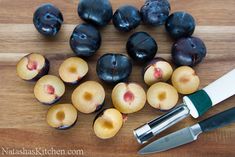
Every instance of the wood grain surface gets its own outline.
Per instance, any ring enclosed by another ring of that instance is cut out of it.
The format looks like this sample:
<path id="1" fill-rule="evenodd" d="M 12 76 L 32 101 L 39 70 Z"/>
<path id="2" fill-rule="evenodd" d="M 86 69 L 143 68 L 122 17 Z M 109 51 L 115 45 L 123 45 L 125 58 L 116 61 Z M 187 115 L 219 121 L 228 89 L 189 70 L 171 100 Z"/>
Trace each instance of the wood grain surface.
<path id="1" fill-rule="evenodd" d="M 137 152 L 142 146 L 137 143 L 132 134 L 133 129 L 163 113 L 152 108 L 147 103 L 144 109 L 137 113 L 128 115 L 128 119 L 119 133 L 114 138 L 107 140 L 100 140 L 93 134 L 92 124 L 95 114 L 87 115 L 79 113 L 77 124 L 69 130 L 65 131 L 60 131 L 50 128 L 45 121 L 45 117 L 48 107 L 41 104 L 35 100 L 33 93 L 34 83 L 24 82 L 16 76 L 16 62 L 23 56 L 28 53 L 34 52 L 46 55 L 51 62 L 51 67 L 50 74 L 58 75 L 58 68 L 62 61 L 69 56 L 73 55 L 68 42 L 72 31 L 78 23 L 82 23 L 82 21 L 78 16 L 76 11 L 78 0 L 0 0 L 0 147 L 20 149 L 22 148 L 33 149 L 39 147 L 48 149 L 52 148 L 69 150 L 70 149 L 83 149 L 83 156 L 94 157 L 113 157 L 133 157 L 138 156 Z M 197 22 L 197 27 L 194 35 L 203 39 L 208 47 L 208 54 L 204 62 L 195 68 L 201 79 L 201 88 L 213 81 L 235 67 L 235 0 L 170 0 L 172 8 L 172 12 L 182 10 L 189 12 L 194 16 Z M 162 153 L 150 155 L 148 156 L 169 157 L 231 157 L 235 156 L 235 124 L 208 133 L 202 134 L 196 142 Z M 65 22 L 59 34 L 56 38 L 48 39 L 40 35 L 35 29 L 32 23 L 32 15 L 37 6 L 44 2 L 51 2 L 60 8 L 64 16 Z M 103 41 L 102 46 L 95 56 L 88 59 L 90 69 L 89 74 L 85 80 L 96 80 L 100 82 L 95 71 L 97 58 L 106 52 L 126 53 L 125 48 L 125 44 L 128 38 L 133 32 L 124 34 L 117 31 L 111 23 L 106 27 L 101 29 Z M 141 25 L 134 31 L 145 31 L 151 34 L 157 40 L 159 47 L 158 56 L 170 59 L 170 50 L 173 41 L 168 36 L 163 27 L 153 28 Z M 197 122 L 200 120 L 227 109 L 235 106 L 235 96 L 225 101 L 212 109 L 199 119 L 188 118 L 156 137 L 157 138 L 166 134 Z M 114 10 L 120 6 L 126 4 L 130 4 L 140 8 L 145 0 L 111 0 Z M 141 70 L 141 66 L 135 65 L 130 80 L 138 82 L 147 90 L 147 86 L 142 82 Z M 72 92 L 75 87 L 71 86 L 67 86 L 65 95 L 59 103 L 71 102 L 70 98 Z M 103 84 L 106 90 L 106 102 L 105 107 L 111 107 L 110 93 L 113 87 Z M 8 156 L 1 153 L 0 156 Z"/>

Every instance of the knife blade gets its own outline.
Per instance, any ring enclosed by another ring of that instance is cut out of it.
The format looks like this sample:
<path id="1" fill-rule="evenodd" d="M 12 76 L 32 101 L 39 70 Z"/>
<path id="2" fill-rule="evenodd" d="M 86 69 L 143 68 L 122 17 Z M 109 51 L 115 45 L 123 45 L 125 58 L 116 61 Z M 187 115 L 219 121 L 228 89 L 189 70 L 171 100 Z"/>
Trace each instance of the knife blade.
<path id="1" fill-rule="evenodd" d="M 198 135 L 203 132 L 211 131 L 213 130 L 235 122 L 235 107 L 215 115 L 196 124 L 190 127 L 187 127 L 172 133 L 157 140 L 153 142 L 141 149 L 138 153 L 144 155 L 142 154 L 147 154 L 160 152 L 168 150 L 197 140 Z"/>

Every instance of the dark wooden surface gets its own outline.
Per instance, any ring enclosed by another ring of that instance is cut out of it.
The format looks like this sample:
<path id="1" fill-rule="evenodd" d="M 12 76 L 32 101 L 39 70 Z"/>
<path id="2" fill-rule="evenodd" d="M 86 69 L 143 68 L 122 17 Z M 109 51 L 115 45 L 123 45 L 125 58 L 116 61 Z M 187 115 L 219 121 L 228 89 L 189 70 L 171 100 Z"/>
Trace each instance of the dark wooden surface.
<path id="1" fill-rule="evenodd" d="M 51 62 L 52 67 L 49 74 L 58 75 L 58 68 L 61 62 L 66 58 L 73 55 L 68 43 L 72 31 L 76 25 L 82 22 L 78 16 L 76 11 L 78 0 L 0 0 L 0 147 L 6 147 L 18 149 L 23 148 L 33 149 L 37 147 L 63 149 L 83 149 L 85 156 L 94 157 L 108 156 L 122 157 L 124 156 L 128 157 L 137 156 L 137 150 L 142 147 L 135 140 L 132 134 L 133 129 L 159 115 L 164 114 L 151 108 L 148 104 L 139 112 L 134 114 L 128 115 L 128 119 L 121 130 L 116 137 L 108 140 L 99 140 L 94 134 L 92 128 L 92 124 L 95 114 L 87 115 L 79 113 L 77 123 L 72 129 L 65 131 L 59 131 L 51 128 L 46 124 L 45 117 L 48 107 L 42 105 L 36 101 L 33 95 L 33 91 L 34 83 L 28 83 L 21 80 L 16 76 L 16 62 L 24 55 L 32 52 L 41 53 L 47 56 Z M 203 87 L 235 67 L 235 0 L 171 0 L 172 11 L 184 10 L 190 13 L 195 17 L 197 24 L 195 35 L 203 39 L 207 45 L 208 51 L 208 55 L 204 62 L 195 68 L 201 79 L 201 87 Z M 168 157 L 184 157 L 188 156 L 193 157 L 230 157 L 235 156 L 235 126 L 234 124 L 209 133 L 202 134 L 196 142 L 176 149 L 149 156 Z M 32 15 L 36 7 L 44 2 L 52 2 L 62 10 L 64 16 L 65 22 L 61 31 L 57 37 L 53 39 L 47 39 L 40 35 L 35 29 L 32 23 Z M 125 53 L 125 44 L 131 33 L 124 34 L 116 31 L 111 23 L 101 30 L 102 34 L 103 42 L 102 46 L 96 55 L 88 60 L 90 69 L 88 77 L 84 80 L 98 80 L 95 72 L 96 62 L 97 58 L 107 52 Z M 170 60 L 170 50 L 172 42 L 164 30 L 164 27 L 152 28 L 141 25 L 136 31 L 145 31 L 151 34 L 157 40 L 159 47 L 158 55 Z M 205 118 L 234 106 L 235 98 L 233 97 L 215 107 L 198 120 L 188 118 L 158 136 L 159 137 L 166 134 L 197 122 L 197 121 Z M 125 4 L 130 4 L 140 8 L 144 1 L 142 0 L 111 0 L 114 9 Z M 142 80 L 141 73 L 141 66 L 136 65 L 129 80 L 138 82 L 147 89 Z M 66 102 L 70 102 L 71 93 L 75 87 L 66 87 L 66 93 L 60 103 Z M 107 94 L 105 107 L 111 107 L 110 93 L 113 88 L 104 84 Z"/>

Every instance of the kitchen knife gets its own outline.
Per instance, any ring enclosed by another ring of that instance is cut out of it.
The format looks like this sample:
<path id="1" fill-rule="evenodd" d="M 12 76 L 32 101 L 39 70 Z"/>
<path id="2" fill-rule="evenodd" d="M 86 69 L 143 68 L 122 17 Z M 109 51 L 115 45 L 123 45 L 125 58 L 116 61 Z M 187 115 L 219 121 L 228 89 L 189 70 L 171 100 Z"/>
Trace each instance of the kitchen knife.
<path id="1" fill-rule="evenodd" d="M 171 110 L 165 114 L 159 117 L 157 117 L 153 120 L 145 124 L 134 130 L 134 135 L 139 143 L 143 144 L 144 143 L 145 143 L 153 137 L 183 119 L 190 115 L 195 118 L 197 118 L 202 115 L 206 112 L 212 107 L 235 94 L 235 69 L 233 69 L 233 70 L 223 76 L 206 87 L 190 95 L 186 96 L 183 97 L 183 103 L 177 107 Z"/>
<path id="2" fill-rule="evenodd" d="M 185 128 L 170 134 L 155 141 L 149 144 L 143 148 L 137 153 L 141 154 L 147 154 L 165 151 L 197 140 L 198 135 L 203 132 L 211 131 L 215 129 L 220 128 L 224 126 L 235 122 L 235 107 L 215 115 L 196 124 L 190 127 Z"/>

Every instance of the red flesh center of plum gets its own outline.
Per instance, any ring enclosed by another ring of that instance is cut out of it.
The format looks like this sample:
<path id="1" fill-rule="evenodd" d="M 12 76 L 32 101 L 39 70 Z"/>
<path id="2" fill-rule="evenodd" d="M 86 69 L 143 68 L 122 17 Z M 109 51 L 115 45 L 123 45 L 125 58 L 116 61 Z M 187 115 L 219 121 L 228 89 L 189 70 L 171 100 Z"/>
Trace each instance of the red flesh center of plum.
<path id="1" fill-rule="evenodd" d="M 158 68 L 155 68 L 154 71 L 154 77 L 157 79 L 161 79 L 162 77 L 162 70 Z"/>
<path id="2" fill-rule="evenodd" d="M 55 93 L 55 88 L 54 87 L 50 85 L 46 85 L 45 87 L 45 91 L 49 94 L 51 94 L 51 95 Z"/>
<path id="3" fill-rule="evenodd" d="M 134 95 L 131 91 L 127 91 L 124 95 L 124 101 L 127 102 L 132 102 L 134 99 Z"/>
<path id="4" fill-rule="evenodd" d="M 27 65 L 27 67 L 30 71 L 35 70 L 37 69 L 37 65 L 38 66 L 36 61 L 30 61 L 30 59 Z"/>

